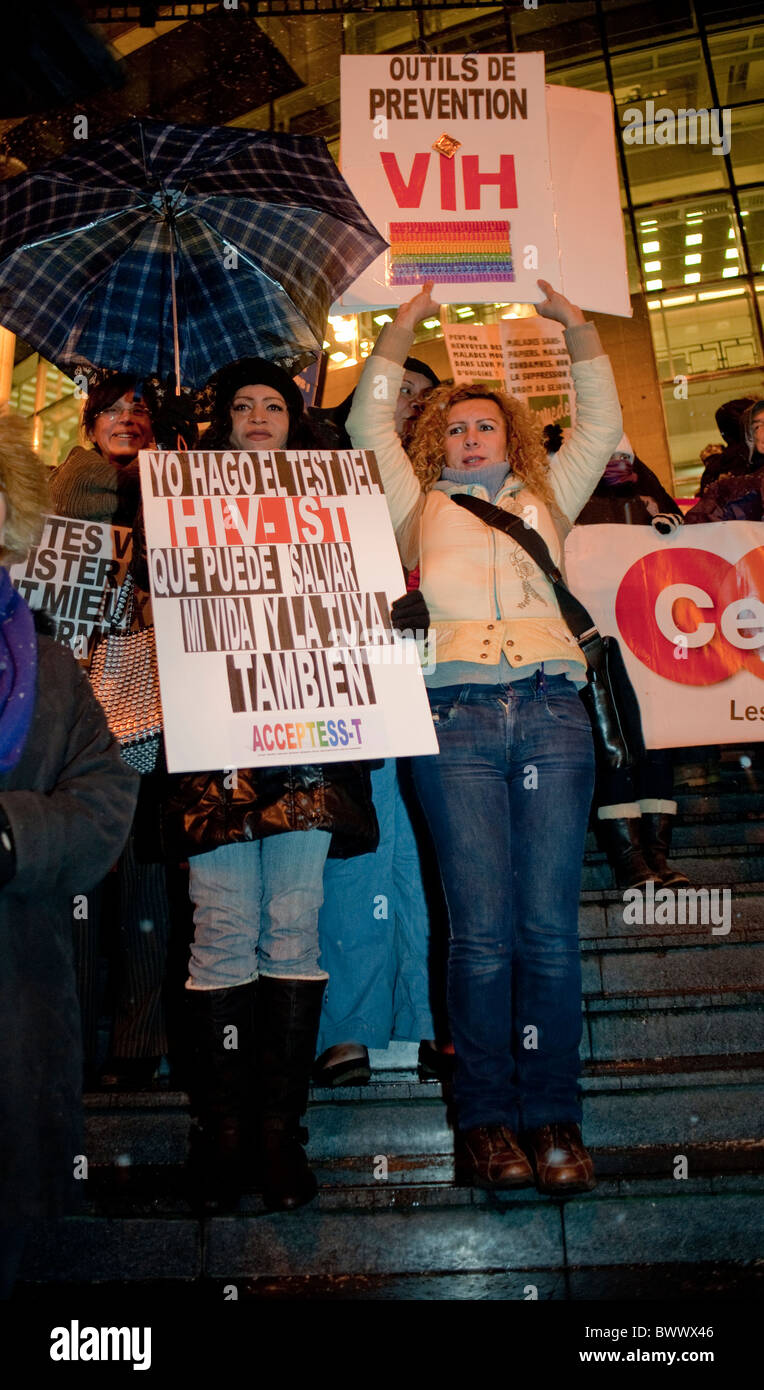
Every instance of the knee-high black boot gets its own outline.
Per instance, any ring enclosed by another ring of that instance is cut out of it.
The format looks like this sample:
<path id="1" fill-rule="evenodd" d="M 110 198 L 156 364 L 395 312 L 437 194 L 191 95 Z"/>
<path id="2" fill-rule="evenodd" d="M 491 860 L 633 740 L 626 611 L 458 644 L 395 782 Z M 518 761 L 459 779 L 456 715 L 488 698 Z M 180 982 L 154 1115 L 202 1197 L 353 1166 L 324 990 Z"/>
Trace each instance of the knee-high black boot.
<path id="1" fill-rule="evenodd" d="M 684 873 L 670 864 L 666 859 L 670 852 L 672 831 L 675 820 L 675 814 L 656 812 L 647 813 L 643 811 L 641 818 L 641 832 L 644 855 L 649 865 L 660 878 L 663 886 L 678 887 L 689 887 L 690 881 Z"/>
<path id="2" fill-rule="evenodd" d="M 191 1110 L 197 1121 L 191 1132 L 188 1172 L 191 1204 L 205 1214 L 234 1209 L 245 1187 L 247 1171 L 254 1153 L 256 1095 L 255 1090 L 256 1008 L 258 981 L 223 990 L 186 990 L 190 1021 L 192 1063 L 189 1090 Z"/>
<path id="3" fill-rule="evenodd" d="M 642 887 L 649 881 L 660 882 L 660 877 L 645 859 L 640 838 L 640 816 L 598 819 L 596 823 L 597 838 L 604 849 L 615 878 L 616 887 L 621 890 L 634 887 Z"/>
<path id="4" fill-rule="evenodd" d="M 303 1147 L 308 1135 L 299 1123 L 307 1107 L 309 1080 L 314 1059 L 325 980 L 299 980 L 262 976 L 259 982 L 258 1033 L 260 1168 L 264 1201 L 271 1210 L 293 1209 L 312 1200 L 318 1189 Z"/>

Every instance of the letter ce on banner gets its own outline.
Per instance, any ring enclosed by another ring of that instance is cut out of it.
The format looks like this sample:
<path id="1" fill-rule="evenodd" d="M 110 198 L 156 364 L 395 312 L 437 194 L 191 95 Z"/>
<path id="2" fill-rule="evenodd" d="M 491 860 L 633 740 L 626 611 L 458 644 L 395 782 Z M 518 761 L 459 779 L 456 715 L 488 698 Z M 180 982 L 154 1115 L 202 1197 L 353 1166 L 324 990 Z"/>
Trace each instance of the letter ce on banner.
<path id="1" fill-rule="evenodd" d="M 569 586 L 590 609 L 601 631 L 617 635 L 640 703 L 647 747 L 665 747 L 764 740 L 764 523 L 728 522 L 684 527 L 665 539 L 646 526 L 576 526 L 565 544 Z"/>

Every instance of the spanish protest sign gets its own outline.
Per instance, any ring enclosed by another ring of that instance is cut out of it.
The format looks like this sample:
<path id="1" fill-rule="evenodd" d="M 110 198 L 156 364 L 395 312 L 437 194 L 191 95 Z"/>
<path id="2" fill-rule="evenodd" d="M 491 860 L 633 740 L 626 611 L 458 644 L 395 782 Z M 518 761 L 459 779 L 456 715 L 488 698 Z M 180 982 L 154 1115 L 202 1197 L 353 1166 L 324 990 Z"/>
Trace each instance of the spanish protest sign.
<path id="1" fill-rule="evenodd" d="M 438 752 L 415 641 L 391 632 L 390 603 L 404 592 L 404 580 L 374 455 L 359 450 L 251 452 L 140 453 L 140 467 L 169 771 L 315 762 Z"/>
<path id="2" fill-rule="evenodd" d="M 540 301 L 543 297 L 536 280 L 545 278 L 585 307 L 627 315 L 631 313 L 618 185 L 612 104 L 607 94 L 544 87 L 544 53 L 430 55 L 426 54 L 348 55 L 341 59 L 341 165 L 344 178 L 390 247 L 342 294 L 342 307 L 368 307 L 404 303 L 425 280 L 433 280 L 441 302 Z"/>
<path id="3" fill-rule="evenodd" d="M 651 749 L 764 740 L 764 522 L 727 522 L 687 526 L 662 539 L 649 525 L 576 525 L 566 541 L 566 566 L 570 587 L 589 609 L 601 631 L 617 636 L 639 701 L 646 744 Z"/>
<path id="4" fill-rule="evenodd" d="M 30 551 L 25 560 L 11 566 L 9 572 L 12 581 L 32 609 L 43 610 L 52 621 L 56 638 L 70 647 L 77 658 L 83 661 L 88 659 L 96 642 L 107 632 L 117 592 L 125 577 L 131 551 L 131 530 L 105 524 L 52 515 L 45 518 L 41 540 Z M 150 623 L 150 611 L 145 612 L 138 603 L 135 626 Z"/>

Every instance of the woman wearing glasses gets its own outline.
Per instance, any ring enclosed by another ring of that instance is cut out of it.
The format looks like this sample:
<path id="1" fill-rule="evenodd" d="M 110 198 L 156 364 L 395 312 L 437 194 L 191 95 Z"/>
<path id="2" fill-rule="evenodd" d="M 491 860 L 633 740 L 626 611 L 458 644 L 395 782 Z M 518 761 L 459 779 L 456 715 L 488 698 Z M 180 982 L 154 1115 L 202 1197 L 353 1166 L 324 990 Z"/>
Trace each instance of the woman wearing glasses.
<path id="1" fill-rule="evenodd" d="M 168 1045 L 163 994 L 170 924 L 165 865 L 137 862 L 132 834 L 117 869 L 118 924 L 113 963 L 113 1021 L 110 1057 L 99 1073 L 101 1086 L 131 1089 L 150 1085 Z M 83 429 L 88 446 L 77 446 L 50 476 L 51 509 L 56 515 L 132 528 L 140 506 L 138 451 L 154 445 L 156 421 L 135 377 L 117 373 L 90 389 L 83 414 Z M 97 1010 L 96 992 L 99 897 L 94 898 L 87 922 L 74 927 L 87 1072 L 95 1065 Z"/>
<path id="2" fill-rule="evenodd" d="M 90 447 L 76 446 L 51 477 L 51 495 L 55 514 L 126 526 L 133 524 L 140 500 L 138 452 L 154 442 L 154 427 L 148 404 L 136 390 L 136 379 L 119 373 L 94 387 L 88 396 L 83 415 L 83 429 Z"/>

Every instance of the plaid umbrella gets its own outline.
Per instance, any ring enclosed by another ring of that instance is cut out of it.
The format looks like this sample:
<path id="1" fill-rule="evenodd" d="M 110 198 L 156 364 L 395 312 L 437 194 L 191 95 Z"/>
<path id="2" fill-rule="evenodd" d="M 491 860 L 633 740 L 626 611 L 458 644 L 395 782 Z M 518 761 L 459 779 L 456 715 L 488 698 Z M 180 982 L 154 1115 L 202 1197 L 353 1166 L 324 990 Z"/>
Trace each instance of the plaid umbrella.
<path id="1" fill-rule="evenodd" d="M 260 356 L 293 370 L 318 355 L 330 304 L 387 246 L 343 180 L 321 139 L 232 129 L 187 127 L 134 120 L 106 140 L 89 143 L 54 164 L 0 184 L 0 321 L 61 368 L 71 372 L 79 364 L 162 376 L 173 367 L 188 385 L 201 386 L 218 366 L 243 356 Z"/>

